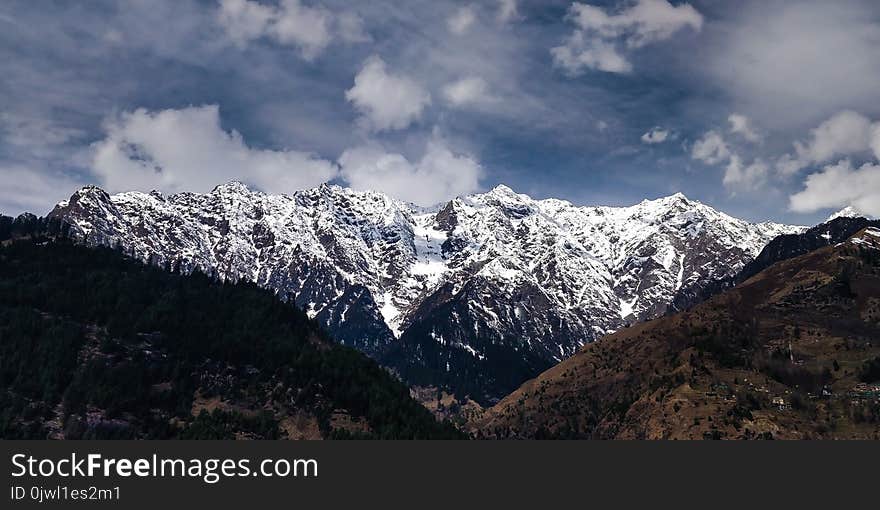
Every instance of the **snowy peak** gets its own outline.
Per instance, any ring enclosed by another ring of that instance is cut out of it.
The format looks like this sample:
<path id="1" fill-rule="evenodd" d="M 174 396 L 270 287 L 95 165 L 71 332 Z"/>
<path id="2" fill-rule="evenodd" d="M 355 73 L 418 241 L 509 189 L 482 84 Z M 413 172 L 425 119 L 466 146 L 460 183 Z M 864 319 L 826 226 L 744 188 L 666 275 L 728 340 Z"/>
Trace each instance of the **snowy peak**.
<path id="1" fill-rule="evenodd" d="M 212 190 L 211 194 L 235 194 L 248 195 L 253 193 L 247 185 L 240 181 L 230 181 L 230 182 L 218 185 Z"/>
<path id="2" fill-rule="evenodd" d="M 506 185 L 502 184 L 497 184 L 493 189 L 483 195 L 509 196 L 521 196 L 512 189 Z M 531 198 L 526 195 L 520 195 L 526 199 L 531 200 Z"/>
<path id="3" fill-rule="evenodd" d="M 646 205 L 656 207 L 672 207 L 687 206 L 691 204 L 699 204 L 699 202 L 692 202 L 681 192 L 677 192 L 671 195 L 651 200 L 646 199 L 641 202 L 641 205 Z"/>
<path id="4" fill-rule="evenodd" d="M 826 223 L 840 217 L 854 218 L 858 218 L 860 217 L 868 219 L 876 219 L 873 217 L 865 213 L 859 209 L 853 206 L 848 206 L 844 208 L 828 217 L 825 221 Z"/>

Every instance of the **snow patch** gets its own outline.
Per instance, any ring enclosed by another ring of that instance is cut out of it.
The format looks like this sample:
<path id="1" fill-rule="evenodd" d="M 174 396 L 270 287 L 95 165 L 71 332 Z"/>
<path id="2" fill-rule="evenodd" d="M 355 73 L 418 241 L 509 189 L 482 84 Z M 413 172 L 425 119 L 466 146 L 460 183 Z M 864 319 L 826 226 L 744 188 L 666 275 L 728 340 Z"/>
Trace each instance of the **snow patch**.
<path id="1" fill-rule="evenodd" d="M 620 310 L 620 318 L 625 320 L 626 319 L 633 314 L 634 308 L 638 300 L 638 295 L 630 301 L 626 301 L 621 298 L 619 302 Z"/>
<path id="2" fill-rule="evenodd" d="M 415 261 L 410 270 L 411 274 L 425 277 L 430 286 L 436 286 L 443 276 L 449 269 L 442 253 L 442 244 L 447 240 L 447 232 L 435 230 L 432 225 L 434 214 L 413 217 L 414 223 L 412 227 L 415 252 Z"/>
<path id="3" fill-rule="evenodd" d="M 398 320 L 400 317 L 400 311 L 394 304 L 391 296 L 387 295 L 384 298 L 384 303 L 380 309 L 380 313 L 382 316 L 384 321 L 396 338 L 400 338 L 401 332 L 399 329 L 399 324 Z"/>

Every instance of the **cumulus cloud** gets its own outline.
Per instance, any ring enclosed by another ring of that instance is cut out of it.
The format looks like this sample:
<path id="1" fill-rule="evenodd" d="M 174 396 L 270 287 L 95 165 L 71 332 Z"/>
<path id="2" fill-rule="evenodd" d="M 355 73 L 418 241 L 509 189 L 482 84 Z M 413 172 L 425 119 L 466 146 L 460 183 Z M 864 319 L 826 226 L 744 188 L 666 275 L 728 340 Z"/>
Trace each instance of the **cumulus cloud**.
<path id="1" fill-rule="evenodd" d="M 276 9 L 271 6 L 248 0 L 221 0 L 217 14 L 217 18 L 221 26 L 225 29 L 228 36 L 237 44 L 243 45 L 252 40 L 266 35 L 268 28 L 278 14 Z"/>
<path id="2" fill-rule="evenodd" d="M 354 86 L 346 92 L 345 96 L 362 115 L 361 121 L 364 126 L 375 131 L 403 129 L 421 117 L 423 111 L 431 102 L 430 94 L 418 83 L 407 76 L 390 73 L 387 69 L 386 63 L 378 56 L 371 56 L 366 62 L 355 78 Z"/>
<path id="3" fill-rule="evenodd" d="M 153 112 L 143 109 L 127 112 L 105 122 L 106 137 L 93 145 L 93 167 L 102 184 L 112 191 L 160 189 L 167 192 L 190 191 L 202 192 L 210 190 L 218 183 L 233 180 L 241 180 L 270 191 L 286 193 L 320 184 L 335 177 L 338 171 L 336 165 L 307 153 L 289 150 L 263 150 L 249 147 L 238 132 L 222 130 L 218 105 L 206 106 L 164 110 Z"/>
<path id="4" fill-rule="evenodd" d="M 795 142 L 795 154 L 787 154 L 777 162 L 777 169 L 784 174 L 790 174 L 809 166 L 825 163 L 837 158 L 873 153 L 875 160 L 856 168 L 848 157 L 833 164 L 827 164 L 820 170 L 805 177 L 803 190 L 790 196 L 790 209 L 797 212 L 812 212 L 824 209 L 851 206 L 873 216 L 880 215 L 880 163 L 880 122 L 874 122 L 860 114 L 847 110 L 838 113 L 812 130 L 810 139 L 806 142 Z"/>
<path id="5" fill-rule="evenodd" d="M 488 85 L 485 80 L 479 77 L 466 77 L 449 84 L 443 89 L 443 94 L 448 103 L 453 106 L 460 107 L 473 104 L 489 102 L 493 100 L 488 91 Z"/>
<path id="6" fill-rule="evenodd" d="M 265 37 L 274 40 L 278 43 L 297 47 L 304 58 L 311 60 L 323 51 L 336 36 L 347 42 L 362 42 L 370 39 L 364 30 L 362 19 L 355 13 L 346 11 L 336 14 L 324 8 L 303 5 L 299 0 L 282 0 L 278 6 L 265 4 L 251 0 L 221 0 L 216 18 L 231 40 L 239 46 L 243 46 L 253 40 Z"/>
<path id="7" fill-rule="evenodd" d="M 839 155 L 852 154 L 870 149 L 871 123 L 867 117 L 852 111 L 843 111 L 833 116 L 813 130 L 811 140 L 806 144 L 796 144 L 798 155 L 802 155 L 810 162 L 823 162 Z"/>
<path id="8" fill-rule="evenodd" d="M 751 142 L 758 142 L 762 139 L 759 134 L 753 127 L 749 118 L 744 115 L 736 113 L 732 113 L 728 118 L 730 125 L 730 130 L 732 133 L 741 135 L 742 137 Z"/>
<path id="9" fill-rule="evenodd" d="M 434 205 L 455 196 L 471 193 L 478 189 L 482 169 L 479 163 L 470 156 L 452 152 L 442 139 L 434 138 L 428 142 L 425 153 L 418 162 L 412 162 L 400 154 L 387 152 L 380 146 L 373 144 L 346 150 L 339 159 L 342 176 L 353 189 L 381 191 L 404 200 L 425 206 Z"/>
<path id="10" fill-rule="evenodd" d="M 472 6 L 466 6 L 460 8 L 451 16 L 447 20 L 447 26 L 450 32 L 459 35 L 464 34 L 473 25 L 476 20 L 476 14 Z"/>
<path id="11" fill-rule="evenodd" d="M 727 144 L 721 135 L 717 132 L 713 130 L 705 133 L 703 137 L 694 144 L 691 153 L 692 158 L 702 161 L 707 164 L 717 164 L 727 160 L 730 156 L 730 151 Z"/>
<path id="12" fill-rule="evenodd" d="M 330 32 L 331 14 L 324 9 L 304 6 L 297 0 L 283 0 L 279 12 L 271 28 L 275 37 L 280 43 L 298 46 L 306 59 L 313 58 L 329 45 L 332 37 Z"/>
<path id="13" fill-rule="evenodd" d="M 836 114 L 811 131 L 810 139 L 806 142 L 798 141 L 794 143 L 794 153 L 790 153 L 783 156 L 777 161 L 777 171 L 784 175 L 791 175 L 806 167 L 830 161 L 834 158 L 868 152 L 872 147 L 880 158 L 880 122 L 873 125 L 870 119 L 854 111 L 845 110 Z"/>
<path id="14" fill-rule="evenodd" d="M 517 0 L 498 0 L 498 13 L 497 18 L 499 22 L 506 23 L 516 19 L 519 17 L 518 6 Z"/>
<path id="15" fill-rule="evenodd" d="M 669 130 L 657 126 L 652 128 L 648 132 L 644 133 L 641 137 L 642 142 L 648 144 L 656 144 L 665 142 L 669 138 L 670 134 Z"/>
<path id="16" fill-rule="evenodd" d="M 615 14 L 609 14 L 601 8 L 591 5 L 575 2 L 568 11 L 567 18 L 577 26 L 572 34 L 566 38 L 563 45 L 551 49 L 555 64 L 570 74 L 579 74 L 588 69 L 617 73 L 624 73 L 632 71 L 632 66 L 625 55 L 626 51 L 637 49 L 653 43 L 669 39 L 677 32 L 688 27 L 700 32 L 703 22 L 703 16 L 689 4 L 674 6 L 666 0 L 638 0 L 635 4 Z"/>
<path id="17" fill-rule="evenodd" d="M 744 165 L 740 157 L 735 154 L 731 154 L 725 172 L 723 179 L 724 186 L 729 189 L 736 190 L 752 191 L 761 187 L 765 184 L 769 169 L 769 166 L 762 159 L 757 159 L 748 165 Z"/>
<path id="18" fill-rule="evenodd" d="M 759 158 L 746 165 L 743 160 L 729 145 L 721 134 L 711 129 L 692 146 L 691 157 L 710 165 L 726 164 L 724 176 L 722 181 L 725 187 L 733 192 L 738 190 L 747 191 L 755 190 L 761 187 L 766 183 L 769 167 L 766 162 Z"/>
<path id="19" fill-rule="evenodd" d="M 790 209 L 796 212 L 813 212 L 824 209 L 852 206 L 872 216 L 880 216 L 880 165 L 873 163 L 867 163 L 856 169 L 849 160 L 843 160 L 807 177 L 804 189 L 790 197 Z"/>

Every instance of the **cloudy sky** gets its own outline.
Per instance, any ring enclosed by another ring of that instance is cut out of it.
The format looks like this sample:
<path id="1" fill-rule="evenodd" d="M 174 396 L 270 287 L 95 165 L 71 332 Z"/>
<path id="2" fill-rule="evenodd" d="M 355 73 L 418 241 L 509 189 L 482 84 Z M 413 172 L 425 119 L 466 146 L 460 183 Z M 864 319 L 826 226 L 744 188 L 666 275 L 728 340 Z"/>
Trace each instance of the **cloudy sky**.
<path id="1" fill-rule="evenodd" d="M 813 223 L 848 204 L 880 216 L 880 3 L 873 1 L 699 1 L 635 0 L 580 2 L 548 0 L 371 0 L 146 0 L 70 2 L 4 1 L 0 6 L 0 212 L 45 212 L 79 186 L 94 183 L 111 190 L 209 191 L 216 184 L 236 179 L 268 192 L 288 192 L 329 181 L 362 189 L 377 189 L 424 206 L 503 183 L 538 198 L 559 197 L 580 204 L 629 204 L 679 191 L 745 219 Z"/>

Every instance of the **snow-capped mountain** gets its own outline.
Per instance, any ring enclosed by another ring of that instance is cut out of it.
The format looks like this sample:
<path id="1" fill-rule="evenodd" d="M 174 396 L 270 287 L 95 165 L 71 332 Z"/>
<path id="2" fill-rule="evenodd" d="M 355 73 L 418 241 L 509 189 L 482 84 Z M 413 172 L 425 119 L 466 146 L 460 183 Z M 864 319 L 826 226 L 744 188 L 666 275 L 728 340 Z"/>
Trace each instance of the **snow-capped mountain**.
<path id="1" fill-rule="evenodd" d="M 91 244 L 117 245 L 140 258 L 186 270 L 201 269 L 224 279 L 252 281 L 296 302 L 341 340 L 372 355 L 414 383 L 446 386 L 484 401 L 492 401 L 554 363 L 574 353 L 580 346 L 629 323 L 661 315 L 680 289 L 734 275 L 776 235 L 803 231 L 801 227 L 741 221 L 679 194 L 626 207 L 580 207 L 557 199 L 535 200 L 501 185 L 486 193 L 457 198 L 435 209 L 420 208 L 375 192 L 362 192 L 326 185 L 288 195 L 267 195 L 235 182 L 223 185 L 206 194 L 120 193 L 112 196 L 95 187 L 82 188 L 50 214 L 71 224 L 73 234 Z"/>
<path id="2" fill-rule="evenodd" d="M 853 206 L 847 206 L 828 217 L 825 222 L 829 222 L 835 219 L 840 217 L 851 218 L 858 218 L 862 217 L 870 220 L 874 218 L 870 215 L 865 213 L 859 209 Z"/>

